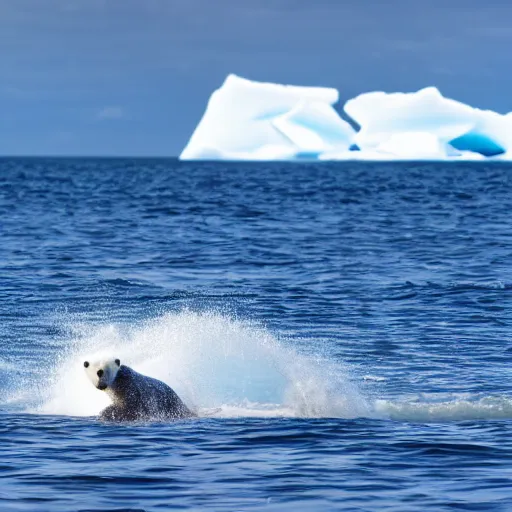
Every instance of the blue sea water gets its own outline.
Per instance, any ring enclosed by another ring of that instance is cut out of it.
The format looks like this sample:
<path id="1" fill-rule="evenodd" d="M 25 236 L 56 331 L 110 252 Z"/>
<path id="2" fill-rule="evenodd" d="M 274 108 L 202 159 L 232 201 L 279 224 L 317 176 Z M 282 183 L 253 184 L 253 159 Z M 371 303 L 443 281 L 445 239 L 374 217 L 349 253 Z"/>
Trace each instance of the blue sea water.
<path id="1" fill-rule="evenodd" d="M 512 229 L 512 167 L 506 164 L 418 163 L 181 163 L 175 160 L 111 159 L 0 159 L 0 511 L 64 511 L 179 510 L 512 511 Z M 200 417 L 171 423 L 103 424 L 94 417 L 109 401 L 84 378 L 83 359 L 106 353 L 114 355 L 135 369 L 168 382 Z"/>

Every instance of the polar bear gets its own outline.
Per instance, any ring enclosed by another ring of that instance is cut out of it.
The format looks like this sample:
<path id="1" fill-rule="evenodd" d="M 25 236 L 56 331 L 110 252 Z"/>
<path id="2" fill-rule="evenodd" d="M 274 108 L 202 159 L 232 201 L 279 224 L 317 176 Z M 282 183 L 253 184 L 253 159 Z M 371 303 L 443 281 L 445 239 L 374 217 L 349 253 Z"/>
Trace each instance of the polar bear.
<path id="1" fill-rule="evenodd" d="M 120 359 L 103 359 L 96 361 L 85 361 L 84 365 L 87 376 L 96 388 L 106 392 L 112 400 L 112 404 L 104 409 L 100 414 L 98 418 L 109 421 L 122 421 L 159 420 L 188 418 L 196 416 L 182 401 L 176 393 L 166 384 L 156 379 L 143 375 L 120 363 Z"/>

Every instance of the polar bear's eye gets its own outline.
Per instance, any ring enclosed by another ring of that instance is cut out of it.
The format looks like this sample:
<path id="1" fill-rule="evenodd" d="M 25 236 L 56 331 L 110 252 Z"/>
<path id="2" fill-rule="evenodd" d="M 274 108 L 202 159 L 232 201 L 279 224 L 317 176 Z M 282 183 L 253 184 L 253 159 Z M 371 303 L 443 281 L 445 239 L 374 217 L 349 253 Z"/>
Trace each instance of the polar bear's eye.
<path id="1" fill-rule="evenodd" d="M 98 377 L 102 378 L 101 377 L 103 376 L 104 372 L 102 369 L 98 370 L 97 373 Z"/>
<path id="2" fill-rule="evenodd" d="M 89 367 L 89 362 L 87 361 L 84 362 L 84 367 L 87 368 Z"/>

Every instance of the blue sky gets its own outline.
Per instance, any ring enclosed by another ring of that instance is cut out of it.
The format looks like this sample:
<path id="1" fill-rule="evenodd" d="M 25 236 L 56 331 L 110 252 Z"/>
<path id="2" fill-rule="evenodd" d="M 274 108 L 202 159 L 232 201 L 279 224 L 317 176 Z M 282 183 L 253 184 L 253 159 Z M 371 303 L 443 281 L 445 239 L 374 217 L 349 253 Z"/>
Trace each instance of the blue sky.
<path id="1" fill-rule="evenodd" d="M 0 0 L 0 105 L 3 119 L 0 123 L 0 155 L 114 155 L 171 156 L 179 154 L 201 116 L 210 93 L 232 72 L 256 80 L 337 87 L 343 101 L 366 90 L 408 91 L 435 84 L 446 95 L 479 107 L 505 112 L 512 111 L 512 77 L 510 63 L 512 4 L 506 1 L 468 1 L 333 0 Z"/>

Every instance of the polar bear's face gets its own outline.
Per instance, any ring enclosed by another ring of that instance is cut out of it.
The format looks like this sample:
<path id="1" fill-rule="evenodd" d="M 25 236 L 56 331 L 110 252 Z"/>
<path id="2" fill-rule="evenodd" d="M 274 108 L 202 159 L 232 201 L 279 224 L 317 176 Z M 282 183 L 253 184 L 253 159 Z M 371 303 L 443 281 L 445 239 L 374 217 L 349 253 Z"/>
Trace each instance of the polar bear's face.
<path id="1" fill-rule="evenodd" d="M 85 361 L 84 365 L 86 373 L 89 379 L 98 390 L 106 390 L 114 381 L 120 366 L 120 359 L 105 359 L 107 360 L 89 361 Z"/>

